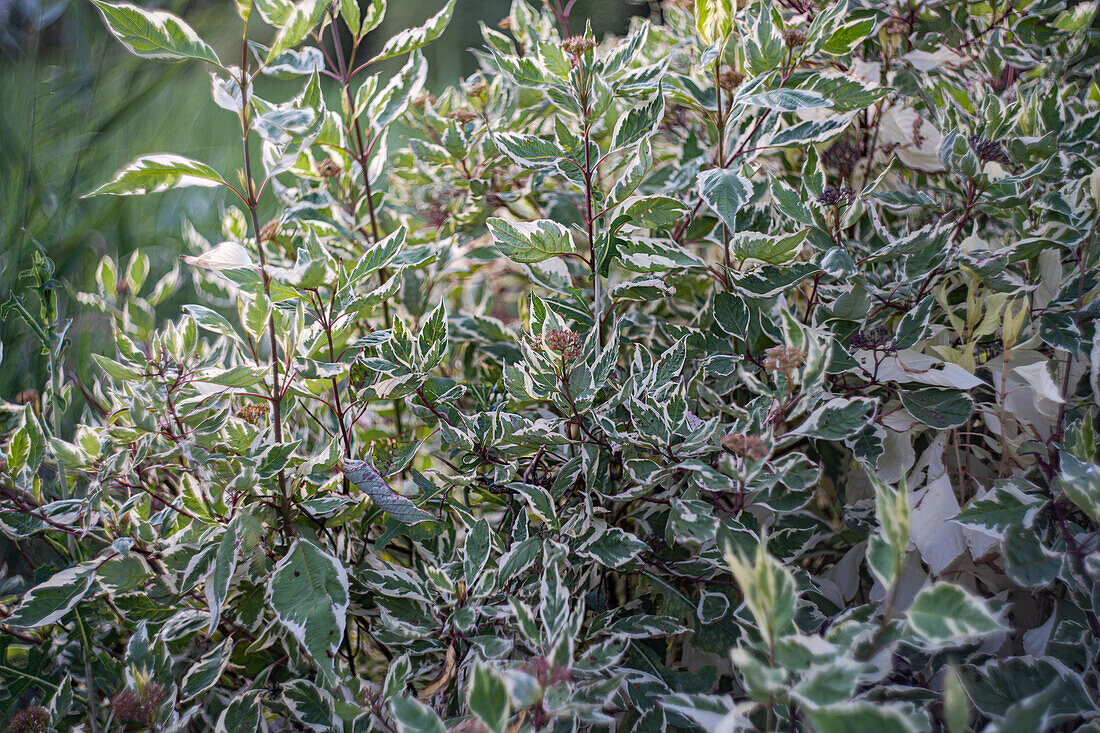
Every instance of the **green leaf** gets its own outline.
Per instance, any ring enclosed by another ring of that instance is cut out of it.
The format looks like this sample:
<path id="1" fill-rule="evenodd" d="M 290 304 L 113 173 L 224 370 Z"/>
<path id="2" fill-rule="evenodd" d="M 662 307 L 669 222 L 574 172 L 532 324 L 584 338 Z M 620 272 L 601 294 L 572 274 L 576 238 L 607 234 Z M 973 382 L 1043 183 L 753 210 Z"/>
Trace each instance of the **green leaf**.
<path id="1" fill-rule="evenodd" d="M 753 191 L 751 183 L 735 169 L 714 168 L 700 173 L 697 180 L 700 186 L 702 198 L 716 212 L 731 231 L 736 231 L 736 216 L 740 208 L 750 200 Z"/>
<path id="2" fill-rule="evenodd" d="M 190 316 L 200 328 L 226 336 L 233 340 L 240 342 L 242 341 L 232 325 L 226 318 L 214 311 L 204 306 L 198 305 L 185 305 L 184 310 Z"/>
<path id="3" fill-rule="evenodd" d="M 1016 524 L 1006 532 L 1002 546 L 1002 557 L 1005 569 L 1005 574 L 1021 587 L 1039 588 L 1045 586 L 1054 579 L 1062 567 L 1062 555 L 1051 550 L 1044 546 L 1042 541 L 1033 533 Z"/>
<path id="4" fill-rule="evenodd" d="M 896 707 L 886 705 L 863 702 L 852 702 L 819 708 L 808 708 L 805 712 L 818 733 L 901 733 L 916 733 L 925 727 L 918 728 L 908 716 Z"/>
<path id="5" fill-rule="evenodd" d="M 808 229 L 794 234 L 786 234 L 774 235 L 758 232 L 737 232 L 730 242 L 731 253 L 741 262 L 750 259 L 761 261 L 773 265 L 781 265 L 793 259 L 806 236 Z"/>
<path id="6" fill-rule="evenodd" d="M 750 33 L 746 34 L 744 41 L 745 65 L 747 72 L 754 77 L 760 77 L 778 67 L 782 64 L 787 51 L 783 36 L 773 17 L 773 13 L 770 4 L 755 5 L 755 11 Z"/>
<path id="7" fill-rule="evenodd" d="M 634 226 L 655 228 L 662 227 L 675 223 L 685 215 L 688 211 L 687 207 L 681 202 L 675 199 L 663 196 L 646 196 L 630 203 L 623 212 Z"/>
<path id="8" fill-rule="evenodd" d="M 963 391 L 937 388 L 926 388 L 917 390 L 905 390 L 901 392 L 901 402 L 913 417 L 928 426 L 942 430 L 960 426 L 968 420 L 974 409 L 973 399 Z"/>
<path id="9" fill-rule="evenodd" d="M 321 22 L 330 4 L 325 0 L 302 0 L 293 6 L 288 16 L 279 24 L 279 31 L 269 49 L 265 60 L 265 64 L 273 61 L 284 52 L 294 47 L 308 36 L 311 30 Z"/>
<path id="10" fill-rule="evenodd" d="M 237 564 L 237 547 L 240 540 L 241 521 L 237 518 L 228 524 L 220 540 L 214 557 L 213 568 L 205 584 L 205 595 L 210 611 L 210 616 L 207 628 L 208 637 L 217 629 L 220 619 L 221 610 L 224 605 Z"/>
<path id="11" fill-rule="evenodd" d="M 436 521 L 434 516 L 416 506 L 411 500 L 393 490 L 378 472 L 370 461 L 356 460 L 342 460 L 340 469 L 356 487 L 365 493 L 389 516 L 406 525 Z"/>
<path id="12" fill-rule="evenodd" d="M 696 28 L 699 35 L 708 46 L 729 36 L 732 31 L 732 15 L 729 0 L 697 0 L 694 7 Z"/>
<path id="13" fill-rule="evenodd" d="M 615 127 L 611 150 L 621 150 L 637 143 L 653 134 L 664 115 L 664 95 L 658 93 L 650 104 L 644 106 L 631 109 L 626 115 L 621 117 Z"/>
<path id="14" fill-rule="evenodd" d="M 795 262 L 788 266 L 781 267 L 770 265 L 766 265 L 742 275 L 733 280 L 735 288 L 755 298 L 770 298 L 790 288 L 821 270 L 816 264 L 809 262 Z"/>
<path id="15" fill-rule="evenodd" d="M 1002 481 L 995 484 L 991 492 L 982 498 L 973 500 L 952 520 L 957 523 L 975 528 L 998 537 L 1002 536 L 1012 525 L 1030 526 L 1035 516 L 1044 504 L 1037 497 L 1027 494 L 1019 484 L 1026 485 L 1024 481 L 1016 482 Z"/>
<path id="16" fill-rule="evenodd" d="M 875 512 L 880 532 L 870 537 L 867 552 L 868 567 L 885 588 L 891 588 L 898 579 L 909 544 L 912 523 L 910 500 L 907 484 L 904 477 L 896 488 L 880 480 L 872 470 L 867 470 L 867 476 L 874 489 L 875 497 Z"/>
<path id="17" fill-rule="evenodd" d="M 111 33 L 135 55 L 146 58 L 173 61 L 199 59 L 220 66 L 220 60 L 211 47 L 203 41 L 191 27 L 179 18 L 167 12 L 146 10 L 130 4 L 112 4 L 98 0 L 92 0 L 101 12 Z"/>
<path id="18" fill-rule="evenodd" d="M 758 106 L 784 112 L 790 112 L 809 109 L 832 107 L 833 101 L 816 92 L 806 90 L 781 88 L 748 95 L 736 98 L 736 103 L 747 106 Z"/>
<path id="19" fill-rule="evenodd" d="M 195 662 L 188 670 L 180 684 L 180 693 L 183 700 L 190 700 L 214 686 L 221 677 L 230 660 L 232 649 L 232 639 L 226 639 L 223 643 L 215 647 Z"/>
<path id="20" fill-rule="evenodd" d="M 1097 465 L 1083 462 L 1079 460 L 1067 451 L 1061 451 L 1059 455 L 1062 472 L 1057 481 L 1057 485 L 1073 503 L 1095 521 L 1100 523 L 1100 469 Z"/>
<path id="21" fill-rule="evenodd" d="M 505 683 L 496 671 L 485 665 L 479 663 L 475 667 L 471 676 L 467 697 L 470 710 L 494 733 L 501 733 L 505 730 L 510 712 L 509 699 Z"/>
<path id="22" fill-rule="evenodd" d="M 232 700 L 219 716 L 214 733 L 235 733 L 262 730 L 262 712 L 259 698 L 260 690 L 244 691 Z"/>
<path id="23" fill-rule="evenodd" d="M 340 14 L 346 25 L 353 36 L 358 36 L 361 30 L 361 13 L 358 0 L 340 0 Z"/>
<path id="24" fill-rule="evenodd" d="M 640 554 L 649 550 L 649 546 L 633 535 L 620 528 L 612 526 L 599 526 L 603 522 L 594 524 L 590 537 L 585 537 L 575 551 L 595 560 L 606 567 L 615 568 L 621 567 L 635 558 Z"/>
<path id="25" fill-rule="evenodd" d="M 854 434 L 866 425 L 869 415 L 874 409 L 876 402 L 873 398 L 838 398 L 832 399 L 815 409 L 805 421 L 792 433 L 825 440 L 841 440 Z"/>
<path id="26" fill-rule="evenodd" d="M 159 154 L 139 158 L 120 171 L 113 180 L 84 196 L 113 195 L 126 196 L 160 192 L 175 188 L 190 187 L 215 187 L 221 185 L 228 185 L 214 169 L 203 163 L 182 156 L 170 154 Z"/>
<path id="27" fill-rule="evenodd" d="M 197 375 L 194 380 L 230 387 L 247 387 L 262 381 L 269 371 L 267 367 L 260 367 L 244 365 L 239 365 L 228 369 L 208 370 Z"/>
<path id="28" fill-rule="evenodd" d="M 339 560 L 307 540 L 300 539 L 295 541 L 289 553 L 276 565 L 268 586 L 268 599 L 277 619 L 298 641 L 309 654 L 331 685 L 336 681 L 334 661 L 343 637 L 349 600 L 347 572 Z"/>
<path id="29" fill-rule="evenodd" d="M 898 329 L 894 347 L 899 350 L 911 348 L 924 338 L 927 331 L 930 314 L 936 298 L 932 295 L 928 295 L 916 306 L 903 317 Z"/>
<path id="30" fill-rule="evenodd" d="M 23 596 L 18 607 L 2 623 L 9 626 L 20 628 L 33 628 L 57 623 L 88 594 L 95 578 L 96 564 L 86 563 L 58 572 L 46 581 L 27 591 Z"/>
<path id="31" fill-rule="evenodd" d="M 480 576 L 488 560 L 490 552 L 490 529 L 486 519 L 481 519 L 474 525 L 466 536 L 464 545 L 465 557 L 463 562 L 465 580 L 467 587 L 472 587 Z"/>
<path id="32" fill-rule="evenodd" d="M 440 37 L 450 21 L 455 6 L 456 0 L 448 0 L 446 6 L 433 16 L 423 25 L 419 27 L 405 30 L 390 38 L 383 47 L 382 51 L 367 63 L 372 63 L 404 54 L 427 45 Z"/>
<path id="33" fill-rule="evenodd" d="M 758 544 L 754 560 L 746 559 L 727 547 L 726 558 L 746 604 L 764 635 L 773 642 L 793 629 L 797 600 L 797 588 L 793 574 L 767 551 L 763 544 Z"/>
<path id="34" fill-rule="evenodd" d="M 446 728 L 435 712 L 431 708 L 416 700 L 405 696 L 395 696 L 390 702 L 390 707 L 399 733 L 446 733 Z"/>
<path id="35" fill-rule="evenodd" d="M 618 257 L 625 268 L 634 272 L 645 273 L 663 272 L 676 269 L 706 268 L 704 262 L 686 250 L 674 245 L 667 244 L 656 238 L 650 239 L 628 240 L 618 243 Z"/>
<path id="36" fill-rule="evenodd" d="M 874 15 L 849 22 L 838 28 L 820 49 L 826 53 L 835 56 L 842 56 L 850 53 L 869 35 L 873 32 L 877 22 Z"/>
<path id="37" fill-rule="evenodd" d="M 960 586 L 946 582 L 938 582 L 933 585 L 922 589 L 917 595 L 908 611 L 909 626 L 918 636 L 935 645 L 945 645 L 998 632 L 1004 628 L 984 601 L 970 594 Z"/>
<path id="38" fill-rule="evenodd" d="M 499 150 L 517 165 L 529 169 L 541 169 L 555 166 L 560 161 L 568 157 L 566 151 L 556 143 L 536 136 L 509 132 L 502 132 L 496 136 L 495 141 Z"/>
<path id="39" fill-rule="evenodd" d="M 500 218 L 490 218 L 486 223 L 499 250 L 506 256 L 517 262 L 524 263 L 539 262 L 560 255 L 574 253 L 575 247 L 569 232 L 564 226 L 554 221 L 542 219 L 531 222 L 512 223 Z"/>
<path id="40" fill-rule="evenodd" d="M 374 129 L 379 132 L 406 113 L 412 101 L 423 89 L 428 74 L 428 64 L 422 53 L 417 52 L 410 55 L 409 59 L 399 72 L 393 76 L 371 101 L 369 118 Z"/>
<path id="41" fill-rule="evenodd" d="M 528 504 L 528 510 L 537 518 L 549 524 L 556 532 L 561 528 L 557 518 L 554 500 L 546 489 L 539 485 L 521 482 L 513 482 L 508 486 L 522 495 Z"/>
<path id="42" fill-rule="evenodd" d="M 308 680 L 301 679 L 292 681 L 284 687 L 282 698 L 287 707 L 295 718 L 303 723 L 309 729 L 318 733 L 328 733 L 339 727 L 339 720 L 336 713 L 335 700 L 329 692 L 318 687 Z"/>

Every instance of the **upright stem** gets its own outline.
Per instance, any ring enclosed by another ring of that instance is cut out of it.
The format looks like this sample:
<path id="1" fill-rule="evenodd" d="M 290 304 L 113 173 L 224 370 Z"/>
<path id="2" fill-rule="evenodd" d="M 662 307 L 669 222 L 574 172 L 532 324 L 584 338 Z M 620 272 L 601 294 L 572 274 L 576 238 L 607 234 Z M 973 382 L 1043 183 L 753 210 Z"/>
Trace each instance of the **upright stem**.
<path id="1" fill-rule="evenodd" d="M 601 278 L 596 256 L 596 243 L 594 233 L 594 221 L 592 199 L 592 183 L 593 173 L 590 150 L 591 128 L 590 123 L 586 121 L 584 128 L 583 142 L 585 150 L 585 167 L 584 174 L 585 192 L 585 216 L 587 235 L 590 249 L 589 256 L 589 263 L 594 286 L 593 305 L 593 314 L 595 329 L 596 349 L 602 349 L 601 319 Z"/>
<path id="2" fill-rule="evenodd" d="M 717 143 L 716 163 L 721 168 L 726 168 L 725 143 L 725 125 L 726 121 L 722 106 L 721 65 L 721 58 L 719 57 L 714 64 L 715 89 L 716 93 L 716 119 Z M 730 248 L 730 230 L 723 220 L 722 224 L 724 264 L 727 270 L 725 277 L 730 277 L 729 272 L 732 268 L 732 262 Z"/>
<path id="3" fill-rule="evenodd" d="M 339 79 L 347 102 L 347 107 L 353 116 L 348 125 L 355 133 L 356 157 L 360 166 L 365 197 L 366 197 L 371 229 L 371 242 L 377 242 L 381 237 L 368 170 L 369 159 L 371 150 L 366 144 L 359 118 L 355 113 L 355 100 L 350 87 L 350 79 L 343 52 L 343 46 L 337 28 L 335 11 L 331 15 L 331 25 L 337 61 Z M 393 403 L 395 425 L 398 433 L 403 433 L 403 426 L 401 400 L 395 399 Z M 382 301 L 383 320 L 387 329 L 392 328 L 393 319 L 388 301 Z M 378 275 L 380 285 L 384 284 L 390 275 L 386 268 L 380 268 Z"/>
<path id="4" fill-rule="evenodd" d="M 252 176 L 249 140 L 251 130 L 248 94 L 249 85 L 248 64 L 248 24 L 246 20 L 242 48 L 241 75 L 239 82 L 242 96 L 241 120 L 246 184 L 246 202 L 249 212 L 259 258 L 263 290 L 269 301 L 271 297 L 270 280 L 258 216 L 258 204 L 256 187 Z M 283 441 L 280 376 L 280 371 L 274 309 L 267 322 L 271 352 L 272 389 L 271 398 L 275 442 L 280 445 Z M 281 509 L 285 524 L 284 531 L 289 530 L 292 518 L 291 501 L 284 471 L 280 470 L 278 480 L 281 498 Z"/>

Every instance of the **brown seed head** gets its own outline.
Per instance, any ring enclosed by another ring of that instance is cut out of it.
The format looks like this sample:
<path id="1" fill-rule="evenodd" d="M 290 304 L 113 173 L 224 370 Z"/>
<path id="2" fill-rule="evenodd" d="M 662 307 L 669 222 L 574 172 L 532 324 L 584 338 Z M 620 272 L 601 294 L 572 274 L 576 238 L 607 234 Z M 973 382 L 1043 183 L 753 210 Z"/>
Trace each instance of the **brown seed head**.
<path id="1" fill-rule="evenodd" d="M 572 360 L 578 358 L 581 353 L 581 346 L 583 342 L 579 334 L 568 330 L 559 330 L 555 329 L 547 332 L 544 341 L 546 349 L 552 352 L 559 353 L 565 360 Z"/>
<path id="2" fill-rule="evenodd" d="M 7 733 L 49 733 L 49 712 L 44 706 L 36 705 L 22 710 L 13 717 L 6 729 Z"/>
<path id="3" fill-rule="evenodd" d="M 763 362 L 765 369 L 781 373 L 789 378 L 793 372 L 802 367 L 805 362 L 806 352 L 799 348 L 781 345 L 769 348 L 765 352 L 765 358 Z"/>
<path id="4" fill-rule="evenodd" d="M 793 28 L 785 31 L 783 35 L 785 44 L 790 48 L 796 48 L 805 44 L 807 38 L 806 34 L 802 29 Z"/>
<path id="5" fill-rule="evenodd" d="M 15 401 L 19 404 L 36 406 L 39 402 L 40 396 L 39 392 L 32 388 L 21 391 L 17 396 Z"/>
<path id="6" fill-rule="evenodd" d="M 582 36 L 574 36 L 565 40 L 562 44 L 563 50 L 575 57 L 579 57 L 595 48 L 595 40 Z"/>
<path id="7" fill-rule="evenodd" d="M 769 451 L 766 442 L 758 436 L 744 433 L 732 433 L 723 437 L 721 441 L 722 447 L 737 456 L 746 460 L 758 461 L 768 457 Z"/>
<path id="8" fill-rule="evenodd" d="M 274 242 L 279 230 L 279 220 L 271 220 L 260 229 L 260 240 L 263 242 Z"/>
<path id="9" fill-rule="evenodd" d="M 243 406 L 235 413 L 237 417 L 251 424 L 255 424 L 265 417 L 269 409 L 266 404 L 258 403 L 251 403 Z"/>
<path id="10" fill-rule="evenodd" d="M 722 89 L 726 91 L 730 91 L 738 87 L 744 80 L 744 74 L 732 68 L 724 68 L 719 75 L 719 84 Z"/>
<path id="11" fill-rule="evenodd" d="M 324 178 L 332 178 L 338 176 L 342 170 L 340 165 L 334 158 L 328 158 L 317 165 L 317 174 Z"/>
<path id="12" fill-rule="evenodd" d="M 112 701 L 112 708 L 117 719 L 122 722 L 131 722 L 148 726 L 152 724 L 157 708 L 164 698 L 164 691 L 161 685 L 154 683 L 148 683 L 138 692 L 127 688 L 116 694 Z"/>
<path id="13" fill-rule="evenodd" d="M 465 124 L 474 120 L 478 119 L 478 114 L 469 110 L 457 110 L 450 114 L 451 119 L 461 124 Z"/>

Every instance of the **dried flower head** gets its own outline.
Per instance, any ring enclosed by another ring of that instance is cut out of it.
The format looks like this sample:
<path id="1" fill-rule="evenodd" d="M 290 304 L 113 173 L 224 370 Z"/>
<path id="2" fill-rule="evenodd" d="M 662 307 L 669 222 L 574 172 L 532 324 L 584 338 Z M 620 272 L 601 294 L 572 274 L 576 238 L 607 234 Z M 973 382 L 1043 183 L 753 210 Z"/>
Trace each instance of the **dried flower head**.
<path id="1" fill-rule="evenodd" d="M 824 190 L 818 198 L 818 202 L 825 206 L 842 207 L 847 206 L 854 202 L 855 198 L 855 192 L 850 188 L 842 186 L 833 186 Z"/>
<path id="2" fill-rule="evenodd" d="M 897 352 L 895 335 L 883 326 L 866 331 L 858 331 L 849 337 L 849 343 L 854 349 L 878 351 L 887 354 L 892 354 Z"/>
<path id="3" fill-rule="evenodd" d="M 121 722 L 130 722 L 148 726 L 152 725 L 157 708 L 164 699 L 165 695 L 163 687 L 156 683 L 145 683 L 138 692 L 128 688 L 116 694 L 112 701 L 112 709 L 116 718 Z"/>
<path id="4" fill-rule="evenodd" d="M 1004 151 L 1000 141 L 990 140 L 976 134 L 968 136 L 968 141 L 971 148 L 981 162 L 994 162 L 1002 164 L 1011 164 L 1012 160 Z"/>
<path id="5" fill-rule="evenodd" d="M 451 119 L 461 124 L 465 124 L 474 120 L 478 119 L 478 114 L 469 110 L 456 110 L 449 115 Z"/>
<path id="6" fill-rule="evenodd" d="M 900 18 L 891 18 L 884 24 L 883 28 L 888 35 L 899 36 L 906 35 L 909 33 L 910 27 L 906 21 Z"/>
<path id="7" fill-rule="evenodd" d="M 49 725 L 50 719 L 48 710 L 44 706 L 36 705 L 22 710 L 13 717 L 6 729 L 7 733 L 49 733 L 50 729 Z"/>
<path id="8" fill-rule="evenodd" d="M 545 336 L 544 343 L 547 350 L 560 354 L 565 360 L 577 359 L 581 353 L 582 340 L 579 334 L 569 330 L 561 330 L 555 329 L 547 332 Z"/>
<path id="9" fill-rule="evenodd" d="M 478 80 L 471 84 L 468 90 L 468 96 L 473 99 L 478 100 L 482 99 L 488 91 L 488 86 L 483 80 Z"/>
<path id="10" fill-rule="evenodd" d="M 802 367 L 805 362 L 806 352 L 800 348 L 783 345 L 779 345 L 765 350 L 765 358 L 763 362 L 765 369 L 781 373 L 789 378 L 793 372 Z"/>
<path id="11" fill-rule="evenodd" d="M 265 417 L 269 409 L 266 404 L 258 403 L 252 403 L 242 406 L 236 413 L 237 417 L 251 424 L 255 424 Z"/>
<path id="12" fill-rule="evenodd" d="M 461 722 L 456 726 L 449 729 L 452 733 L 491 733 L 490 729 L 478 718 L 472 717 Z"/>
<path id="13" fill-rule="evenodd" d="M 578 57 L 595 48 L 595 40 L 584 36 L 573 36 L 562 42 L 562 49 L 573 56 Z"/>
<path id="14" fill-rule="evenodd" d="M 262 227 L 260 231 L 260 240 L 263 242 L 271 242 L 275 240 L 279 230 L 280 222 L 277 220 L 271 220 Z"/>
<path id="15" fill-rule="evenodd" d="M 740 85 L 744 80 L 744 74 L 732 68 L 725 68 L 719 74 L 719 84 L 722 89 L 726 91 L 731 91 Z"/>
<path id="16" fill-rule="evenodd" d="M 342 171 L 340 164 L 333 158 L 328 158 L 317 165 L 317 174 L 322 177 L 327 178 L 337 177 Z"/>
<path id="17" fill-rule="evenodd" d="M 784 41 L 788 48 L 796 48 L 804 45 L 807 39 L 806 33 L 802 29 L 793 28 L 785 31 L 783 35 Z"/>
<path id="18" fill-rule="evenodd" d="M 39 392 L 32 388 L 19 392 L 16 398 L 16 402 L 21 405 L 30 405 L 35 406 L 39 403 L 40 396 Z"/>
<path id="19" fill-rule="evenodd" d="M 768 445 L 763 439 L 755 435 L 740 433 L 733 433 L 725 435 L 721 440 L 722 447 L 731 453 L 745 460 L 759 461 L 767 457 L 769 453 Z"/>

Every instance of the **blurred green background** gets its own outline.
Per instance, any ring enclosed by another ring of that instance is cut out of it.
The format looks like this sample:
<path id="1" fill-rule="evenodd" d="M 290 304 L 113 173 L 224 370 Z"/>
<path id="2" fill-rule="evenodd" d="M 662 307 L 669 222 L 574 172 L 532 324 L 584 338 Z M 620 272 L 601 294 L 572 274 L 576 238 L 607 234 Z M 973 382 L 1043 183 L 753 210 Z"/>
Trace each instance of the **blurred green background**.
<path id="1" fill-rule="evenodd" d="M 18 274 L 28 266 L 37 246 L 53 259 L 65 290 L 59 298 L 65 315 L 75 319 L 69 361 L 78 371 L 90 352 L 108 345 L 109 323 L 78 308 L 72 293 L 90 287 L 96 265 L 104 253 L 122 257 L 141 247 L 152 259 L 151 281 L 168 271 L 182 250 L 182 227 L 188 219 L 204 234 L 216 237 L 219 217 L 228 200 L 210 189 L 185 190 L 133 198 L 80 198 L 138 155 L 170 151 L 201 160 L 229 173 L 240 160 L 240 138 L 235 117 L 211 103 L 209 72 L 200 64 L 170 64 L 134 58 L 107 32 L 95 7 L 87 0 L 0 0 L 0 203 L 0 303 L 24 287 Z M 512 0 L 458 0 L 454 17 L 444 36 L 426 50 L 432 72 L 430 84 L 435 91 L 474 71 L 476 64 L 468 49 L 481 44 L 479 23 L 495 26 L 508 12 Z M 11 400 L 23 389 L 40 388 L 45 378 L 44 363 L 22 322 L 10 317 L 0 327 L 3 358 L 0 373 L 0 397 Z M 144 7 L 164 9 L 182 16 L 217 50 L 230 49 L 239 44 L 240 22 L 230 0 L 136 2 Z M 624 32 L 631 15 L 647 15 L 654 4 L 645 0 L 575 0 L 571 25 L 575 33 L 590 19 L 597 34 Z M 367 52 L 401 29 L 419 25 L 442 6 L 445 0 L 391 0 L 384 24 L 367 38 Z"/>

